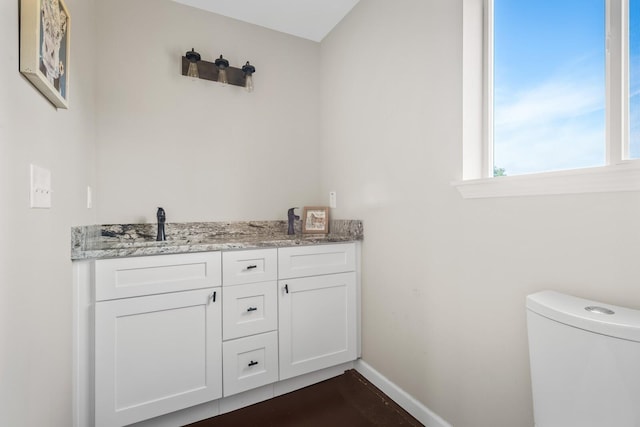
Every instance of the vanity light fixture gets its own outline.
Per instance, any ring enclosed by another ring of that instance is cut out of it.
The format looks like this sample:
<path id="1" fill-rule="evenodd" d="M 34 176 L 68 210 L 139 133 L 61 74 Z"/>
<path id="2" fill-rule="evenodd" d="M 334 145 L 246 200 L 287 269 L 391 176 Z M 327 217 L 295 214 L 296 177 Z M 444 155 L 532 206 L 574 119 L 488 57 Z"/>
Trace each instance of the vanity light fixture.
<path id="1" fill-rule="evenodd" d="M 189 63 L 187 72 L 187 76 L 195 78 L 199 78 L 198 63 L 201 59 L 200 53 L 196 52 L 193 47 L 191 51 L 186 52 L 185 56 Z"/>
<path id="2" fill-rule="evenodd" d="M 247 61 L 241 68 L 230 66 L 228 60 L 221 55 L 212 62 L 201 60 L 201 56 L 192 47 L 191 51 L 187 51 L 182 58 L 182 75 L 197 78 L 218 82 L 220 83 L 244 87 L 249 92 L 253 91 L 253 76 L 256 68 Z"/>

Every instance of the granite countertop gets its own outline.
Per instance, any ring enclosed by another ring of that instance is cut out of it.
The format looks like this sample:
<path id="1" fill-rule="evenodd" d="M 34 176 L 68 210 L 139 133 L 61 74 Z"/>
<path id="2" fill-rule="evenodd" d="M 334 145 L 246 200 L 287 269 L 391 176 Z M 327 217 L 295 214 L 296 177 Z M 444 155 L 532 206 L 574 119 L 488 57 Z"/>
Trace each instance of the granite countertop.
<path id="1" fill-rule="evenodd" d="M 296 223 L 296 235 L 287 235 L 287 221 L 248 221 L 192 223 L 165 223 L 166 241 L 156 242 L 157 224 L 114 224 L 71 227 L 71 260 L 78 260 L 196 252 L 310 245 L 337 242 L 359 241 L 363 239 L 363 225 L 361 220 L 331 220 L 329 226 L 330 234 L 301 234 L 299 221 Z"/>

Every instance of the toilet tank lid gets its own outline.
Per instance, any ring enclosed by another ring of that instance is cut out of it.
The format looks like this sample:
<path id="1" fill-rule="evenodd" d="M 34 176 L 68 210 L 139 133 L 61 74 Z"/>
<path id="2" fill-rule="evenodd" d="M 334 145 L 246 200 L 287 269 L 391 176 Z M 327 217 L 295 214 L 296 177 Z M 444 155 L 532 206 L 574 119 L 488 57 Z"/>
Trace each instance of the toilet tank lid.
<path id="1" fill-rule="evenodd" d="M 613 337 L 640 342 L 640 310 L 632 309 L 580 298 L 552 291 L 543 291 L 527 296 L 526 303 L 527 310 L 533 312 L 550 319 L 570 326 Z M 615 314 L 606 314 L 596 311 L 588 311 L 585 307 L 599 307 L 613 311 Z"/>

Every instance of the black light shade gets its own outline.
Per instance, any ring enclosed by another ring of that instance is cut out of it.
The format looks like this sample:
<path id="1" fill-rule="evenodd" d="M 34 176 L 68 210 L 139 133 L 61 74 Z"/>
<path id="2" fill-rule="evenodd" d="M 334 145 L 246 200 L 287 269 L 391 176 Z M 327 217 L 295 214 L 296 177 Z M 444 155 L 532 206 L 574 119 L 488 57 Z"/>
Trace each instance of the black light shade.
<path id="1" fill-rule="evenodd" d="M 193 47 L 192 50 L 186 52 L 185 57 L 191 62 L 197 62 L 201 60 L 201 56 L 197 51 L 196 53 Z"/>

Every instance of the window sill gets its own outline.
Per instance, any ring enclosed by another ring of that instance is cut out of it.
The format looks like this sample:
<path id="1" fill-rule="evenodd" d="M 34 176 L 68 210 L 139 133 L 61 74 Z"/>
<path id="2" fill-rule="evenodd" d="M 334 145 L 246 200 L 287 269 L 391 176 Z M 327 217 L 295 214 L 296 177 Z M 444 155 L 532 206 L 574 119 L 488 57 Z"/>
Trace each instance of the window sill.
<path id="1" fill-rule="evenodd" d="M 463 198 L 482 198 L 550 195 L 633 191 L 640 191 L 640 165 L 635 161 L 615 165 L 566 171 L 552 172 L 534 174 L 459 181 L 455 181 L 450 184 L 456 187 Z"/>

